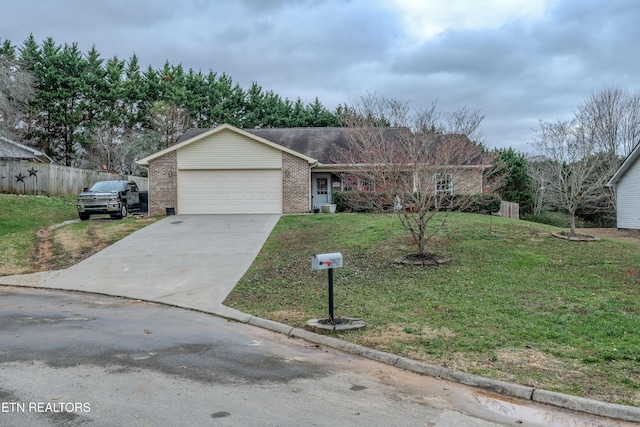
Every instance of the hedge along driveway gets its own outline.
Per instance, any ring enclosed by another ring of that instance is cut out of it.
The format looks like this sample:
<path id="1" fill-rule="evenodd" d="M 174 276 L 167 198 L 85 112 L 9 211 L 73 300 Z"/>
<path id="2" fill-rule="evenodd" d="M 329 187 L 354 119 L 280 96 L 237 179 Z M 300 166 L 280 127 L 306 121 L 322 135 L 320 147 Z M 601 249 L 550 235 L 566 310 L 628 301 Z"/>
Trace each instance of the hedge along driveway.
<path id="1" fill-rule="evenodd" d="M 396 265 L 392 259 L 415 251 L 412 241 L 392 215 L 339 214 L 335 215 L 288 216 L 281 219 L 253 265 L 228 298 L 225 304 L 251 314 L 301 327 L 308 319 L 327 316 L 326 272 L 311 272 L 311 254 L 341 251 L 346 265 L 335 273 L 335 316 L 362 318 L 369 326 L 363 331 L 344 334 L 341 338 L 381 350 L 500 380 L 616 403 L 640 405 L 640 367 L 638 363 L 640 310 L 638 299 L 640 284 L 640 246 L 611 240 L 589 243 L 568 242 L 550 236 L 556 228 L 527 222 L 480 215 L 457 214 L 449 218 L 441 233 L 431 243 L 432 252 L 454 259 L 450 264 L 435 268 Z"/>

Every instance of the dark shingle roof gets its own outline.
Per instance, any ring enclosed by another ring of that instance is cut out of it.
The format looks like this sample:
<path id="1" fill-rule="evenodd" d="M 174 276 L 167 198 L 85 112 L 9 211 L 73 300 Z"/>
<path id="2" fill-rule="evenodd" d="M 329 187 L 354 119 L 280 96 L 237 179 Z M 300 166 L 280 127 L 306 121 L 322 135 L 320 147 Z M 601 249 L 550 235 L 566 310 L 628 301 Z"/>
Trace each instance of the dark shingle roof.
<path id="1" fill-rule="evenodd" d="M 352 137 L 362 130 L 357 128 L 335 127 L 307 127 L 305 128 L 276 128 L 242 129 L 246 132 L 304 155 L 316 160 L 321 164 L 328 165 L 335 164 L 341 150 L 346 150 Z M 447 146 L 453 141 L 458 141 L 457 147 L 468 147 L 469 151 L 461 150 L 449 160 L 454 164 L 480 165 L 486 162 L 475 145 L 464 134 L 434 134 L 428 136 L 427 146 L 429 150 L 436 150 L 440 147 Z M 399 140 L 405 132 L 409 132 L 409 128 L 393 127 L 376 128 L 376 132 L 383 132 L 387 140 Z M 190 129 L 176 142 L 180 143 L 195 137 L 212 129 Z"/>
<path id="2" fill-rule="evenodd" d="M 321 164 L 334 164 L 339 154 L 339 150 L 346 150 L 354 133 L 360 131 L 356 128 L 324 127 L 319 127 L 315 128 L 274 128 L 252 129 L 244 129 L 245 131 L 300 153 L 317 160 Z M 379 128 L 386 134 L 389 139 L 398 139 L 401 132 L 406 132 L 407 128 L 393 128 Z"/>
<path id="3" fill-rule="evenodd" d="M 210 128 L 190 128 L 192 129 L 188 129 L 185 133 L 180 136 L 176 142 L 176 144 L 180 143 L 195 137 L 212 129 Z"/>
<path id="4" fill-rule="evenodd" d="M 347 148 L 350 140 L 350 134 L 359 131 L 355 128 L 333 127 L 308 127 L 304 128 L 275 128 L 243 129 L 244 131 L 317 160 L 321 164 L 334 164 L 339 150 Z M 195 137 L 211 129 L 190 129 L 176 141 L 179 143 Z M 389 138 L 399 138 L 400 132 L 406 132 L 407 128 L 380 128 L 383 132 L 387 133 Z"/>

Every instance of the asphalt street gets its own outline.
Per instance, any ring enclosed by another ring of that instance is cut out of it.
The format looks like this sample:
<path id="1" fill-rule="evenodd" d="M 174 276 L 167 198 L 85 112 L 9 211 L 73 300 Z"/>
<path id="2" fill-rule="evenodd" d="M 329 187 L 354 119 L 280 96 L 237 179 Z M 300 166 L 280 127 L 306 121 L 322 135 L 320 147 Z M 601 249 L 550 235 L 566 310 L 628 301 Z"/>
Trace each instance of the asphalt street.
<path id="1" fill-rule="evenodd" d="M 157 426 L 213 426 L 486 426 L 507 425 L 538 426 L 628 426 L 632 424 L 488 394 L 480 390 L 405 371 L 398 368 L 245 324 L 230 321 L 201 312 L 135 300 L 84 293 L 25 288 L 0 287 L 0 426 Z"/>

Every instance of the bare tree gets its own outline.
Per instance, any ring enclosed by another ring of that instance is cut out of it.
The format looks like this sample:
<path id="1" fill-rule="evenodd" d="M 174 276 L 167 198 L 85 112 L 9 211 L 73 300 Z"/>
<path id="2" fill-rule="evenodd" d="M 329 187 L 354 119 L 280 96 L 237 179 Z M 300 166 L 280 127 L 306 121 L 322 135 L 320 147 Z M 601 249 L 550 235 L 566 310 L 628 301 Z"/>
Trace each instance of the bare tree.
<path id="1" fill-rule="evenodd" d="M 603 153 L 601 159 L 607 168 L 601 167 L 602 171 L 610 177 L 615 171 L 622 161 L 631 151 L 640 140 L 640 93 L 631 93 L 616 87 L 609 86 L 591 94 L 587 100 L 578 106 L 575 116 L 578 125 L 583 131 L 586 138 L 593 140 L 598 151 Z M 600 218 L 607 218 L 612 221 L 615 217 L 616 203 L 616 192 L 604 185 L 601 191 L 596 192 L 592 198 L 584 202 L 585 209 L 591 212 L 599 212 Z"/>
<path id="2" fill-rule="evenodd" d="M 19 126 L 21 112 L 26 109 L 28 103 L 34 96 L 33 78 L 31 74 L 21 68 L 16 61 L 0 54 L 0 133 L 11 134 Z"/>
<path id="3" fill-rule="evenodd" d="M 608 161 L 607 153 L 602 150 L 601 146 L 588 129 L 582 126 L 580 122 L 576 119 L 569 121 L 558 121 L 554 123 L 540 121 L 538 129 L 534 131 L 532 144 L 545 159 L 545 174 L 550 181 L 544 184 L 545 194 L 554 205 L 568 213 L 570 224 L 570 231 L 571 235 L 576 235 L 576 212 L 582 206 L 593 204 L 601 197 L 605 182 L 609 179 L 611 170 Z"/>
<path id="4" fill-rule="evenodd" d="M 628 156 L 633 149 L 640 141 L 640 92 L 631 93 L 627 98 L 627 109 L 621 124 L 621 138 L 622 144 L 621 149 L 621 153 L 624 157 Z"/>
<path id="5" fill-rule="evenodd" d="M 551 177 L 552 169 L 549 160 L 543 157 L 537 156 L 530 156 L 527 160 L 527 175 L 529 176 L 531 185 L 530 190 L 534 197 L 533 214 L 537 216 L 541 214 L 542 210 L 549 204 L 550 188 L 547 187 L 551 181 Z"/>
<path id="6" fill-rule="evenodd" d="M 616 87 L 606 87 L 594 93 L 582 104 L 578 107 L 575 115 L 576 119 L 583 128 L 585 133 L 598 145 L 601 150 L 609 154 L 612 158 L 617 160 L 619 156 L 626 157 L 640 140 L 640 94 L 636 93 L 632 94 Z"/>
<path id="7" fill-rule="evenodd" d="M 194 125 L 187 109 L 170 104 L 163 101 L 157 101 L 153 106 L 150 111 L 151 128 L 159 134 L 161 138 L 161 144 L 160 149 L 166 148 L 174 144 L 181 135 Z"/>
<path id="8" fill-rule="evenodd" d="M 369 95 L 364 97 L 342 118 L 345 125 L 349 127 L 350 142 L 348 148 L 340 152 L 338 162 L 350 166 L 351 170 L 342 177 L 343 181 L 357 189 L 351 193 L 355 203 L 366 203 L 369 208 L 378 211 L 392 211 L 396 213 L 402 224 L 411 234 L 419 252 L 423 256 L 427 254 L 427 244 L 431 237 L 440 230 L 448 214 L 466 203 L 470 195 L 482 191 L 482 172 L 484 159 L 480 145 L 473 142 L 466 135 L 458 133 L 446 133 L 447 129 L 478 132 L 482 117 L 477 110 L 460 109 L 450 116 L 437 111 L 435 103 L 428 109 L 411 111 L 406 102 Z"/>
<path id="9" fill-rule="evenodd" d="M 105 126 L 93 130 L 90 134 L 90 143 L 84 157 L 86 162 L 81 166 L 89 168 L 114 171 L 126 175 L 138 175 L 145 172 L 136 162 L 138 160 L 158 150 L 161 144 L 159 135 L 154 132 L 141 133 L 134 131 L 121 132 L 118 128 Z"/>
<path id="10" fill-rule="evenodd" d="M 84 157 L 85 161 L 82 166 L 92 169 L 105 170 L 121 172 L 117 161 L 121 147 L 121 141 L 119 133 L 116 129 L 110 126 L 104 126 L 91 131 L 89 138 L 90 143 L 87 148 Z"/>

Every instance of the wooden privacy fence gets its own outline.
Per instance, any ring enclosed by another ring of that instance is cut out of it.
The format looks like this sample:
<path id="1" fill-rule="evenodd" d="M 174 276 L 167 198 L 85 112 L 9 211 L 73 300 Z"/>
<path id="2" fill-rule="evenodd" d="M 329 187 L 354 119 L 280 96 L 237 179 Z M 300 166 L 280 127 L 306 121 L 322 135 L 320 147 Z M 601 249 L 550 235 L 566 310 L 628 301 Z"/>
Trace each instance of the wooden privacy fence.
<path id="1" fill-rule="evenodd" d="M 45 163 L 18 161 L 6 161 L 0 160 L 0 193 L 58 196 L 74 196 L 80 193 L 85 187 L 89 187 L 97 181 L 108 180 L 130 179 L 135 181 L 141 191 L 148 191 L 148 178 L 122 175 L 116 173 L 83 169 Z"/>
<path id="2" fill-rule="evenodd" d="M 500 210 L 498 214 L 503 217 L 514 219 L 519 219 L 519 205 L 518 203 L 502 201 L 501 204 Z"/>

